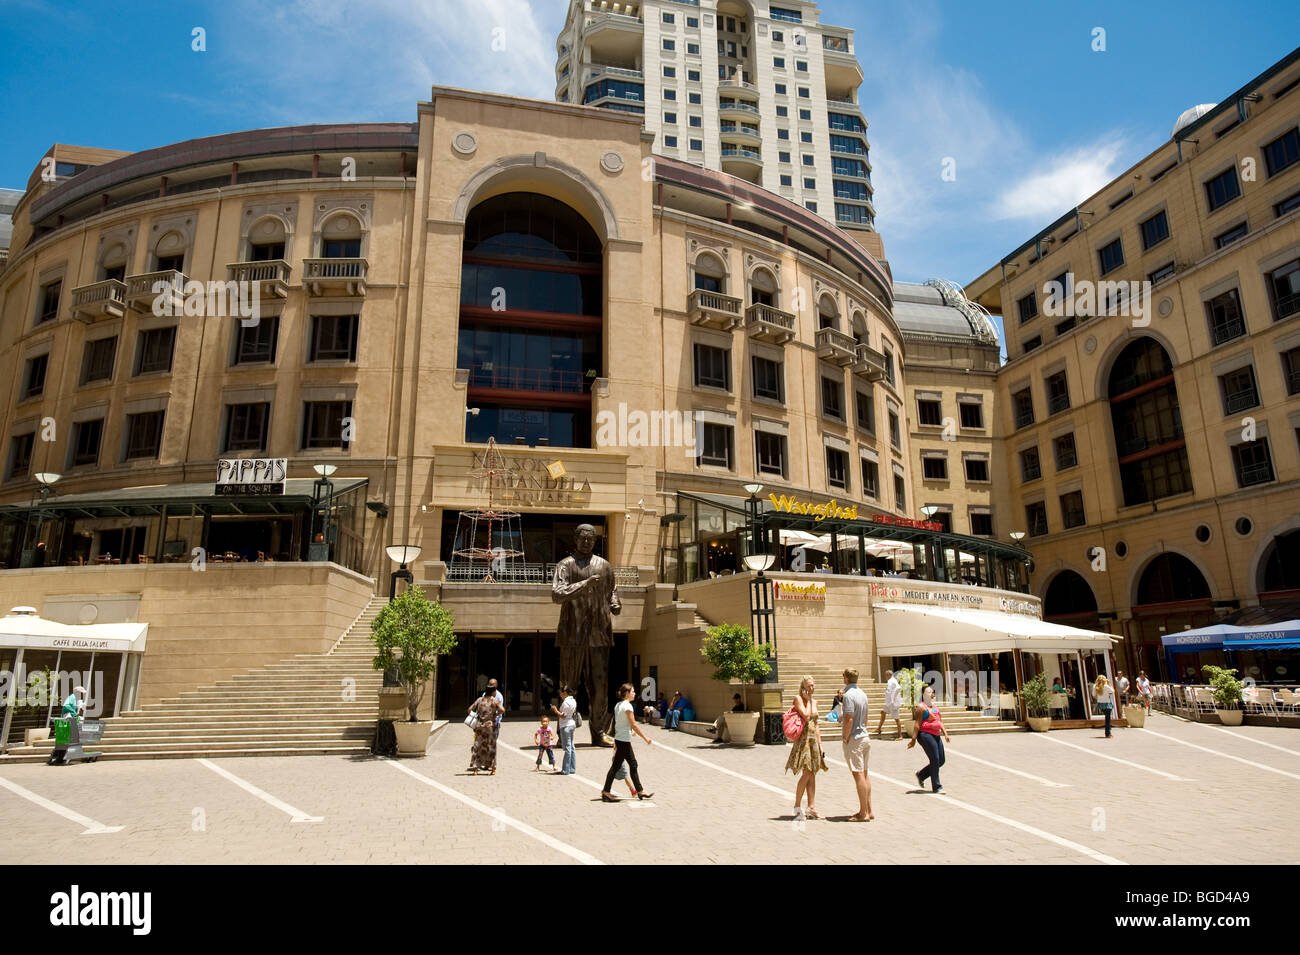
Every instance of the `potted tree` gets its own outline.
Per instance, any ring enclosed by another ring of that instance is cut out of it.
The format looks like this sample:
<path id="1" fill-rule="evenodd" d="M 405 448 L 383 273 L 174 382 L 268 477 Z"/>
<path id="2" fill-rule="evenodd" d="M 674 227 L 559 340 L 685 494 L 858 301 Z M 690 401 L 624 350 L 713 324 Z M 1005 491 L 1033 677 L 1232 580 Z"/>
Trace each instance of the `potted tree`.
<path id="1" fill-rule="evenodd" d="M 1244 712 L 1241 707 L 1243 683 L 1236 678 L 1237 670 L 1223 668 L 1212 665 L 1203 665 L 1202 669 L 1211 683 L 1217 713 L 1222 723 L 1227 726 L 1239 726 L 1243 723 Z"/>
<path id="2" fill-rule="evenodd" d="M 428 685 L 435 672 L 438 656 L 450 652 L 457 643 L 451 612 L 436 602 L 428 600 L 418 585 L 412 585 L 407 591 L 387 604 L 372 623 L 372 637 L 378 649 L 372 666 L 379 671 L 394 670 L 400 684 L 405 691 L 408 719 L 393 722 L 399 755 L 424 755 L 433 721 L 420 721 L 417 715 Z"/>
<path id="3" fill-rule="evenodd" d="M 1040 674 L 1025 682 L 1021 688 L 1021 699 L 1025 705 L 1030 731 L 1045 732 L 1050 730 L 1052 693 L 1046 683 L 1045 674 Z"/>
<path id="4" fill-rule="evenodd" d="M 904 737 L 910 737 L 914 726 L 913 713 L 914 707 L 922 702 L 924 686 L 923 674 L 920 666 L 909 669 L 897 670 L 894 675 L 900 686 L 901 709 L 900 720 Z"/>
<path id="5" fill-rule="evenodd" d="M 714 669 L 713 679 L 728 682 L 736 680 L 744 687 L 755 683 L 768 674 L 771 668 L 764 653 L 755 645 L 749 628 L 723 623 L 709 628 L 699 652 Z M 760 716 L 759 712 L 725 713 L 724 724 L 731 742 L 740 745 L 750 745 L 754 743 Z"/>

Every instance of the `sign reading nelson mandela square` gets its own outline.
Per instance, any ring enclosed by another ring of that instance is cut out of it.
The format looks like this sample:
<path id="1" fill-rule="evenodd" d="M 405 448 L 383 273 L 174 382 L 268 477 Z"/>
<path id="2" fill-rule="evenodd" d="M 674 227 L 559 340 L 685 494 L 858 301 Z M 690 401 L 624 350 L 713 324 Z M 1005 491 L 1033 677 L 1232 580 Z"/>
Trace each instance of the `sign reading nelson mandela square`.
<path id="1" fill-rule="evenodd" d="M 486 492 L 491 487 L 494 499 L 520 506 L 547 504 L 582 506 L 589 505 L 592 489 L 589 479 L 570 476 L 559 460 L 549 463 L 538 457 L 513 455 L 504 457 L 505 468 L 495 468 L 488 474 L 487 452 L 473 451 L 469 489 L 479 492 Z"/>

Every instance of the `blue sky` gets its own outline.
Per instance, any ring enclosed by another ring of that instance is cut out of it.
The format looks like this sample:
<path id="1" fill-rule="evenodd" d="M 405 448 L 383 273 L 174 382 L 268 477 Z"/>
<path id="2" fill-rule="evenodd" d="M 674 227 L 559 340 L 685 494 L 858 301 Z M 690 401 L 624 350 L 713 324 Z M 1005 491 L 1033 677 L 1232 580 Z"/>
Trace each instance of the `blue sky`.
<path id="1" fill-rule="evenodd" d="M 870 126 L 879 228 L 896 278 L 971 280 L 1036 231 L 1165 141 L 1178 114 L 1190 105 L 1222 99 L 1300 44 L 1300 4 L 1260 0 L 1246 8 L 1193 0 L 1179 3 L 877 2 L 823 0 L 822 22 L 853 28 L 866 79 L 859 95 Z M 547 98 L 554 94 L 554 41 L 564 17 L 565 0 L 325 0 L 108 3 L 104 0 L 0 0 L 0 95 L 6 105 L 0 185 L 20 187 L 53 141 L 134 150 L 240 129 L 318 122 L 415 120 L 415 104 L 435 83 Z M 194 27 L 206 31 L 206 52 L 191 50 Z M 955 159 L 956 181 L 940 180 L 944 158 Z M 1091 50 L 1095 27 L 1105 29 L 1106 51 Z M 506 49 L 491 49 L 497 26 Z"/>

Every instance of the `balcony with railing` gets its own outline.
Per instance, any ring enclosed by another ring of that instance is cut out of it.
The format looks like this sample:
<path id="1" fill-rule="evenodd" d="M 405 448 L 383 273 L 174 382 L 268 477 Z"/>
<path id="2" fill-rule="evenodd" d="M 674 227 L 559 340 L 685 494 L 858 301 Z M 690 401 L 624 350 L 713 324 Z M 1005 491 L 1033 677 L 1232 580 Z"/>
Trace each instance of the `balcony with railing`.
<path id="1" fill-rule="evenodd" d="M 1281 320 L 1296 314 L 1300 313 L 1300 292 L 1295 292 L 1290 294 L 1277 297 L 1275 303 L 1275 312 L 1276 320 Z"/>
<path id="2" fill-rule="evenodd" d="M 610 65 L 598 64 L 590 64 L 584 72 L 584 83 L 588 83 L 596 79 L 606 76 L 623 80 L 644 81 L 644 71 Z"/>
<path id="3" fill-rule="evenodd" d="M 1049 397 L 1048 402 L 1048 411 L 1049 415 L 1058 413 L 1069 409 L 1070 405 L 1068 394 L 1054 394 Z"/>
<path id="4" fill-rule="evenodd" d="M 754 303 L 745 310 L 745 324 L 748 336 L 756 340 L 779 344 L 783 344 L 795 337 L 795 314 L 761 303 Z"/>
<path id="5" fill-rule="evenodd" d="M 1217 346 L 1242 336 L 1246 334 L 1246 328 L 1243 320 L 1237 315 L 1222 321 L 1214 322 L 1211 326 L 1211 336 L 1213 345 Z"/>
<path id="6" fill-rule="evenodd" d="M 732 143 L 745 143 L 755 145 L 761 145 L 762 139 L 760 131 L 755 127 L 730 123 L 723 123 L 720 127 L 720 137 L 723 142 Z"/>
<path id="7" fill-rule="evenodd" d="M 1274 478 L 1271 462 L 1266 461 L 1251 463 L 1244 463 L 1238 467 L 1238 479 L 1241 487 L 1247 487 L 1259 484 L 1271 482 Z"/>
<path id="8" fill-rule="evenodd" d="M 867 344 L 858 343 L 855 350 L 856 358 L 852 371 L 870 381 L 882 380 L 886 374 L 886 358 L 884 354 L 871 348 Z"/>
<path id="9" fill-rule="evenodd" d="M 747 102 L 736 101 L 720 102 L 719 113 L 721 118 L 734 118 L 751 119 L 760 116 L 760 112 L 757 106 Z"/>
<path id="10" fill-rule="evenodd" d="M 1227 414 L 1233 414 L 1257 406 L 1259 402 L 1258 394 L 1254 388 L 1227 394 L 1225 401 Z"/>
<path id="11" fill-rule="evenodd" d="M 819 359 L 845 367 L 857 362 L 856 343 L 852 336 L 833 328 L 824 328 L 817 331 L 815 338 L 817 355 Z"/>
<path id="12" fill-rule="evenodd" d="M 1296 369 L 1288 372 L 1286 376 L 1287 395 L 1291 396 L 1300 394 L 1300 369 Z"/>
<path id="13" fill-rule="evenodd" d="M 700 289 L 692 291 L 688 299 L 688 311 L 692 324 L 724 330 L 729 330 L 740 323 L 742 319 L 741 310 L 742 300 L 736 297 Z"/>
<path id="14" fill-rule="evenodd" d="M 291 268 L 285 260 L 267 260 L 263 261 L 244 262 L 228 264 L 228 280 L 238 282 L 259 282 L 259 297 L 274 297 L 283 298 L 287 297 Z"/>
<path id="15" fill-rule="evenodd" d="M 546 368 L 533 368 L 497 365 L 493 363 L 481 363 L 469 369 L 467 382 L 469 387 L 502 390 L 580 394 L 586 390 L 586 380 L 581 371 Z"/>
<path id="16" fill-rule="evenodd" d="M 761 153 L 759 151 L 743 147 L 724 147 L 721 151 L 721 158 L 723 163 L 732 163 L 740 165 L 761 167 L 763 162 Z"/>
<path id="17" fill-rule="evenodd" d="M 122 318 L 126 311 L 126 286 L 124 282 L 114 279 L 111 279 L 72 289 L 73 302 L 72 313 L 74 317 L 83 322 L 90 323 L 102 318 Z"/>
<path id="18" fill-rule="evenodd" d="M 310 296 L 364 296 L 366 292 L 367 259 L 358 258 L 321 258 L 304 260 L 303 285 Z"/>
<path id="19" fill-rule="evenodd" d="M 719 92 L 731 96 L 743 96 L 756 102 L 759 98 L 759 92 L 757 86 L 740 78 L 734 77 L 720 80 L 718 84 Z"/>
<path id="20" fill-rule="evenodd" d="M 187 280 L 185 274 L 173 269 L 128 276 L 125 281 L 126 286 L 125 299 L 127 306 L 137 312 L 157 312 L 165 314 L 182 314 L 184 305 L 184 287 Z"/>

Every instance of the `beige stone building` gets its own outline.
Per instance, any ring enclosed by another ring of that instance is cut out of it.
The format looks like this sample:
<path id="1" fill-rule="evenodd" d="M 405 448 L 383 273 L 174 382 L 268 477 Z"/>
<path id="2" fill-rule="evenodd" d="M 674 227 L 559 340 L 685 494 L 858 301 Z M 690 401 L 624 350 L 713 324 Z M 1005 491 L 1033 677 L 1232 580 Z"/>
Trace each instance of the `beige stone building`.
<path id="1" fill-rule="evenodd" d="M 0 360 L 10 368 L 0 506 L 0 599 L 66 622 L 149 621 L 148 649 L 125 703 L 146 702 L 296 653 L 327 650 L 390 584 L 393 545 L 419 546 L 413 576 L 454 612 L 461 643 L 440 669 L 438 710 L 452 714 L 492 675 L 503 680 L 512 712 L 537 713 L 559 670 L 550 576 L 580 523 L 592 523 L 624 594 L 609 677 L 687 689 L 704 715 L 724 706 L 731 689 L 711 679 L 698 650 L 707 623 L 754 624 L 787 693 L 806 667 L 857 665 L 867 678 L 914 653 L 943 670 L 944 643 L 911 644 L 926 605 L 998 615 L 1039 654 L 1033 667 L 1060 671 L 1059 652 L 1092 654 L 1106 645 L 1038 631 L 1038 601 L 1022 593 L 1024 552 L 962 523 L 988 504 L 988 490 L 973 487 L 952 498 L 956 527 L 919 520 L 915 470 L 929 426 L 910 423 L 917 394 L 909 377 L 914 350 L 923 376 L 964 362 L 984 382 L 987 345 L 959 344 L 902 324 L 887 264 L 804 205 L 719 171 L 660 156 L 643 178 L 652 144 L 638 117 L 586 107 L 436 87 L 413 123 L 288 128 L 229 134 L 121 156 L 84 151 L 86 168 L 32 185 L 16 211 L 14 244 L 0 280 Z M 1012 639 L 954 617 L 945 624 L 967 655 L 1010 651 Z M 766 597 L 751 597 L 753 554 L 772 558 Z M 986 383 L 942 394 L 949 411 L 986 394 Z M 938 309 L 979 317 L 948 288 Z M 963 436 L 975 454 L 989 438 L 976 427 Z"/>
<path id="2" fill-rule="evenodd" d="M 1300 540 L 1300 196 L 1300 52 L 1284 59 L 1216 105 L 1198 106 L 1181 115 L 1166 143 L 1017 248 L 967 287 L 969 298 L 1004 318 L 1008 362 L 997 372 L 993 437 L 1006 479 L 994 488 L 1000 533 L 1023 531 L 1034 561 L 1030 590 L 1043 599 L 1046 616 L 1125 633 L 1125 662 L 1162 678 L 1200 679 L 1200 663 L 1222 661 L 1220 651 L 1180 654 L 1173 675 L 1167 668 L 1160 638 L 1228 616 L 1250 622 L 1298 616 Z M 1260 680 L 1294 679 L 1294 654 L 1254 650 L 1237 657 L 1243 672 Z"/>

